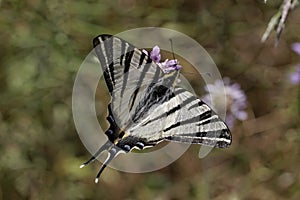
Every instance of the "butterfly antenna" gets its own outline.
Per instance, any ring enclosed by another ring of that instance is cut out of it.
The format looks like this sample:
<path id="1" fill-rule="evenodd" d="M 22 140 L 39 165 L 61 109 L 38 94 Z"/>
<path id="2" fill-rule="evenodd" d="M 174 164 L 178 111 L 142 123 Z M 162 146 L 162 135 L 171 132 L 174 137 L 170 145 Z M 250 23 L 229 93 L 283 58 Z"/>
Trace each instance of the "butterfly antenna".
<path id="1" fill-rule="evenodd" d="M 197 74 L 204 75 L 206 75 L 210 77 L 212 76 L 211 73 L 207 72 L 199 72 L 201 73 L 197 72 Z M 187 75 L 187 74 L 190 75 L 196 75 L 196 72 L 190 72 L 184 71 L 184 73 L 182 74 Z"/>
<path id="2" fill-rule="evenodd" d="M 117 150 L 117 149 L 113 147 L 113 149 L 112 147 L 108 153 L 108 156 L 103 164 L 100 169 L 95 179 L 95 183 L 98 183 L 99 179 L 100 176 L 103 171 L 106 167 L 112 160 L 112 159 L 116 157 L 116 156 L 120 150 Z"/>
<path id="3" fill-rule="evenodd" d="M 174 61 L 175 60 L 175 56 L 173 48 L 173 44 L 172 39 L 168 39 L 170 40 L 171 48 Z"/>
<path id="4" fill-rule="evenodd" d="M 87 161 L 82 164 L 81 166 L 80 164 L 80 168 L 82 168 L 92 162 L 105 150 L 109 149 L 109 147 L 113 144 L 108 140 L 105 144 L 101 146 L 97 152 Z"/>

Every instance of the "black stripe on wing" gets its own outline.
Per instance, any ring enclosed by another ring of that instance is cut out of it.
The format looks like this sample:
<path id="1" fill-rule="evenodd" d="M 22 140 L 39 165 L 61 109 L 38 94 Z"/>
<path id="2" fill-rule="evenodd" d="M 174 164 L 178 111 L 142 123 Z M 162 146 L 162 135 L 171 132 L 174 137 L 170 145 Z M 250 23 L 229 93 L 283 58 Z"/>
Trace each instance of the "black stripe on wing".
<path id="1" fill-rule="evenodd" d="M 132 97 L 131 105 L 130 106 L 129 111 L 131 111 L 135 102 L 136 98 L 141 86 L 144 79 L 151 66 L 152 62 L 153 61 L 142 52 L 139 62 L 139 64 L 138 68 L 142 67 L 143 66 L 143 69 L 138 81 L 137 86 L 136 84 L 136 89 L 133 94 Z M 152 82 L 157 81 L 162 73 L 161 69 L 157 66 L 156 65 L 155 77 L 154 75 L 153 80 Z M 143 65 L 144 61 L 146 60 L 146 64 Z"/>
<path id="2" fill-rule="evenodd" d="M 124 74 L 122 87 L 121 92 L 121 98 L 123 97 L 126 86 L 128 81 L 128 77 L 129 73 L 127 72 L 129 72 L 131 60 L 133 55 L 134 51 L 129 51 L 131 52 L 126 52 L 125 57 L 124 71 L 123 72 Z"/>
<path id="3" fill-rule="evenodd" d="M 151 125 L 151 123 L 155 123 L 157 120 L 161 120 L 174 113 L 177 111 L 181 110 L 180 109 L 196 99 L 197 99 L 196 97 L 193 97 L 189 98 L 184 101 L 176 106 L 172 108 L 168 111 L 167 112 L 160 115 L 150 120 L 143 124 L 142 125 L 142 126 Z M 167 100 L 170 100 L 176 96 L 177 95 L 186 91 L 185 89 L 180 89 L 176 91 L 175 90 L 174 95 L 170 95 L 169 99 Z"/>
<path id="4" fill-rule="evenodd" d="M 226 148 L 230 146 L 232 138 L 228 129 L 224 129 L 217 132 L 216 131 L 200 132 L 196 134 L 200 136 L 194 137 L 194 133 L 186 134 L 185 135 L 187 136 L 171 136 L 165 137 L 165 140 L 182 142 L 184 143 L 197 144 L 201 144 L 214 147 L 221 148 Z"/>
<path id="5" fill-rule="evenodd" d="M 103 43 L 104 45 L 105 53 L 107 61 L 106 60 L 106 65 L 108 65 L 108 70 L 110 74 L 111 81 L 112 81 L 114 85 L 116 84 L 114 74 L 114 57 L 113 44 L 113 40 L 111 39 L 107 40 L 104 41 L 107 41 Z"/>
<path id="6" fill-rule="evenodd" d="M 122 86 L 121 95 L 123 95 L 125 90 L 128 79 L 128 72 L 130 68 L 132 56 L 133 56 L 135 47 L 127 42 L 119 38 L 107 34 L 103 34 L 98 36 L 94 38 L 93 43 L 95 51 L 101 64 L 105 80 L 110 93 L 112 93 L 116 84 L 116 75 L 115 68 L 116 64 L 124 67 L 122 72 L 124 77 Z M 116 52 L 114 52 L 120 50 L 120 57 L 117 57 Z M 119 48 L 121 49 L 114 49 Z M 121 45 L 119 46 L 116 45 Z"/>
<path id="7" fill-rule="evenodd" d="M 201 115 L 184 120 L 173 124 L 162 131 L 167 132 L 176 133 L 173 130 L 177 128 L 184 127 L 186 128 L 181 128 L 182 132 L 174 134 L 170 134 L 163 139 L 177 141 L 185 143 L 200 144 L 222 148 L 228 147 L 231 144 L 232 138 L 230 131 L 226 125 L 217 115 L 213 114 L 212 115 L 213 111 L 207 111 Z M 197 131 L 195 132 L 183 132 L 185 131 Z M 201 130 L 202 125 L 202 132 Z"/>
<path id="8" fill-rule="evenodd" d="M 110 35 L 104 34 L 96 37 L 93 41 L 95 51 L 101 64 L 103 71 L 105 80 L 110 93 L 112 95 L 117 84 L 122 87 L 118 88 L 119 91 L 118 98 L 122 98 L 126 90 L 128 83 L 133 83 L 134 80 L 129 80 L 130 73 L 140 73 L 137 78 L 137 82 L 134 86 L 136 89 L 132 95 L 129 107 L 129 112 L 133 108 L 135 104 L 136 98 L 142 85 L 151 85 L 151 83 L 157 83 L 159 79 L 163 77 L 163 71 L 152 61 L 150 57 L 143 52 L 139 50 L 129 43 L 117 37 Z M 122 80 L 122 83 L 116 83 L 116 79 Z M 129 86 L 132 87 L 132 84 Z"/>
<path id="9" fill-rule="evenodd" d="M 114 78 L 111 78 L 111 70 L 113 73 L 113 67 L 112 62 L 109 62 L 109 56 L 106 55 L 106 47 L 104 48 L 105 52 L 103 50 L 100 45 L 101 42 L 105 41 L 109 41 L 112 42 L 112 40 L 110 38 L 113 36 L 104 34 L 98 36 L 93 39 L 93 45 L 97 56 L 102 68 L 104 77 L 105 80 L 109 91 L 111 93 L 113 92 Z M 112 55 L 112 46 L 104 45 L 109 47 L 111 53 L 108 55 Z M 106 42 L 107 45 L 108 42 Z"/>
<path id="10" fill-rule="evenodd" d="M 176 93 L 175 95 L 177 104 L 172 101 L 172 107 L 166 105 L 165 107 L 169 107 L 168 111 L 146 122 L 143 126 L 154 126 L 160 120 L 166 120 L 166 122 L 169 122 L 163 130 L 164 139 L 197 144 L 202 144 L 221 148 L 229 146 L 231 143 L 232 138 L 230 131 L 227 126 L 213 110 L 209 106 L 189 92 L 181 88 L 177 88 L 175 91 Z"/>

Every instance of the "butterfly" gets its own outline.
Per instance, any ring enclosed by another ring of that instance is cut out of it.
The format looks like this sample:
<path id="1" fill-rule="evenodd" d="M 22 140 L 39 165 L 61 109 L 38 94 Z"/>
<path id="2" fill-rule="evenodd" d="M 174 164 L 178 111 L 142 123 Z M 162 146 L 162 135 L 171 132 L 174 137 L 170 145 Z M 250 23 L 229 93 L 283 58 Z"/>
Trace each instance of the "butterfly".
<path id="1" fill-rule="evenodd" d="M 111 97 L 111 100 L 108 106 L 108 115 L 106 119 L 111 126 L 104 132 L 108 138 L 107 142 L 87 161 L 83 163 L 80 167 L 81 168 L 93 161 L 104 151 L 108 150 L 108 156 L 96 176 L 95 182 L 97 183 L 101 174 L 107 165 L 120 153 L 127 153 L 134 149 L 143 149 L 154 146 L 162 141 L 173 141 L 194 144 L 200 144 L 220 148 L 228 147 L 232 141 L 232 137 L 229 129 L 222 119 L 206 104 L 189 91 L 177 86 L 178 79 L 180 72 L 180 67 L 173 66 L 173 70 L 167 72 L 162 69 L 160 65 L 151 60 L 150 56 L 146 53 L 120 38 L 107 34 L 103 34 L 96 37 L 93 41 L 94 49 L 100 63 L 103 73 L 104 79 Z"/>

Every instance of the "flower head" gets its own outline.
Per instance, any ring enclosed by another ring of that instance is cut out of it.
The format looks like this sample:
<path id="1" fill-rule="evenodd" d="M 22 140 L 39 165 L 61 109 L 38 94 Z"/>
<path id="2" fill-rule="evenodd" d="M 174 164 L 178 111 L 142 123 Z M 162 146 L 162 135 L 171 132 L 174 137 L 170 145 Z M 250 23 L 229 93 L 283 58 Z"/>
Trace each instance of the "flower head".
<path id="1" fill-rule="evenodd" d="M 222 82 L 222 80 L 216 80 L 214 84 L 209 84 L 205 86 L 205 90 L 209 93 L 202 97 L 202 99 L 207 103 L 211 102 L 210 101 L 210 96 L 212 100 L 214 105 L 217 105 L 222 103 L 224 99 L 224 88 L 225 90 L 225 96 L 227 113 L 226 120 L 225 120 L 227 124 L 230 128 L 232 128 L 236 119 L 241 120 L 246 120 L 248 116 L 247 117 L 247 113 L 243 110 L 246 108 L 247 104 L 247 99 L 245 94 L 243 90 L 241 89 L 239 84 L 237 83 L 230 84 L 230 79 L 228 78 L 224 78 Z"/>
<path id="2" fill-rule="evenodd" d="M 300 43 L 299 42 L 297 43 L 293 43 L 291 47 L 292 49 L 293 50 L 298 54 L 300 55 Z"/>
<path id="3" fill-rule="evenodd" d="M 298 65 L 296 71 L 291 74 L 290 75 L 290 81 L 292 84 L 296 84 L 300 83 L 300 65 Z"/>
<path id="4" fill-rule="evenodd" d="M 159 64 L 160 68 L 165 72 L 163 73 L 170 73 L 172 71 L 177 70 L 177 71 L 181 69 L 182 67 L 183 66 L 179 65 L 177 59 L 173 60 L 168 60 L 167 58 L 164 62 L 160 63 Z"/>
<path id="5" fill-rule="evenodd" d="M 300 83 L 300 64 L 298 64 L 298 65 L 295 72 L 291 73 L 289 77 L 290 83 L 295 84 L 296 84 Z M 297 43 L 293 43 L 291 47 L 293 51 L 294 51 L 298 54 L 300 55 L 300 44 L 299 42 Z"/>
<path id="6" fill-rule="evenodd" d="M 155 46 L 154 46 L 150 54 L 150 58 L 156 63 L 157 63 L 159 67 L 163 70 L 164 73 L 169 73 L 175 70 L 179 71 L 182 67 L 177 60 L 178 59 L 170 60 L 166 59 L 165 61 L 161 62 L 160 63 L 161 58 L 160 49 L 157 45 Z M 143 50 L 144 53 L 148 55 L 148 53 L 144 52 L 146 50 Z"/>
<path id="7" fill-rule="evenodd" d="M 154 46 L 150 54 L 150 57 L 154 62 L 159 63 L 161 58 L 160 49 L 157 45 L 155 46 Z"/>

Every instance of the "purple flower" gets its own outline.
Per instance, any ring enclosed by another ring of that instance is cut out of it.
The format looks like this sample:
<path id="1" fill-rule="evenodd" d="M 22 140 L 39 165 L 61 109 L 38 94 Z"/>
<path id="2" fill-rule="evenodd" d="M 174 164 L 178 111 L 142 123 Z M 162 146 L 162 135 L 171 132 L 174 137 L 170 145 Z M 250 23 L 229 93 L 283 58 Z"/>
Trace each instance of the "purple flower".
<path id="1" fill-rule="evenodd" d="M 160 48 L 156 45 L 157 46 L 154 46 L 150 54 L 150 57 L 154 62 L 159 63 L 161 58 L 160 52 Z"/>
<path id="2" fill-rule="evenodd" d="M 243 110 L 247 107 L 247 98 L 243 90 L 241 89 L 239 84 L 237 83 L 230 84 L 230 79 L 228 78 L 224 78 L 222 82 L 222 80 L 216 80 L 214 84 L 209 84 L 205 86 L 205 90 L 209 93 L 202 97 L 202 99 L 207 103 L 211 102 L 210 101 L 210 96 L 215 106 L 223 102 L 224 98 L 224 90 L 225 88 L 226 107 L 227 111 L 226 120 L 225 120 L 227 124 L 230 128 L 232 128 L 236 119 L 241 120 L 246 120 L 248 116 L 247 117 L 247 113 Z"/>
<path id="3" fill-rule="evenodd" d="M 300 83 L 300 65 L 298 65 L 296 71 L 290 75 L 290 81 L 292 84 L 296 84 Z"/>
<path id="4" fill-rule="evenodd" d="M 179 65 L 177 59 L 173 60 L 168 60 L 167 58 L 164 62 L 160 63 L 159 64 L 160 68 L 165 72 L 163 73 L 170 73 L 172 71 L 177 70 L 177 71 L 181 69 L 182 67 L 183 66 Z"/>
<path id="5" fill-rule="evenodd" d="M 177 59 L 173 60 L 168 60 L 168 58 L 165 62 L 165 64 L 166 66 L 164 67 L 175 70 L 179 70 L 183 67 L 179 65 Z"/>
<path id="6" fill-rule="evenodd" d="M 181 69 L 183 67 L 181 66 L 180 66 L 177 60 L 178 59 L 170 60 L 166 59 L 164 62 L 160 62 L 161 58 L 160 49 L 157 45 L 155 46 L 154 46 L 150 54 L 150 58 L 156 63 L 157 63 L 160 68 L 162 69 L 164 73 L 170 73 L 172 71 L 177 70 L 177 71 Z M 148 55 L 148 52 L 145 50 L 141 50 L 147 55 Z"/>
<path id="7" fill-rule="evenodd" d="M 293 43 L 291 47 L 292 49 L 293 50 L 298 54 L 300 55 L 300 43 L 299 42 L 297 43 Z"/>
<path id="8" fill-rule="evenodd" d="M 297 67 L 296 71 L 291 74 L 290 75 L 289 80 L 290 78 L 290 83 L 295 84 L 296 84 L 300 83 L 300 63 Z M 299 42 L 297 43 L 293 43 L 291 46 L 292 50 L 296 52 L 296 53 L 300 55 L 300 44 Z"/>

